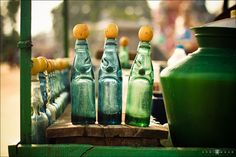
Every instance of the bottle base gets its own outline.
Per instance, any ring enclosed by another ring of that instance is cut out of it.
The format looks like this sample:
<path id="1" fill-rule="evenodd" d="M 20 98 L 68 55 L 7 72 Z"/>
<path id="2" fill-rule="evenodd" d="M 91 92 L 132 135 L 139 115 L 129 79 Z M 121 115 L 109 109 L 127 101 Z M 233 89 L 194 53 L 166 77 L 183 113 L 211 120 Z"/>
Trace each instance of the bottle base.
<path id="1" fill-rule="evenodd" d="M 139 118 L 131 116 L 130 116 L 127 114 L 126 113 L 125 119 L 125 123 L 128 125 L 136 126 L 143 127 L 148 127 L 150 122 L 150 117 L 143 118 Z"/>
<path id="2" fill-rule="evenodd" d="M 98 123 L 104 125 L 120 125 L 121 123 L 121 115 L 120 113 L 116 114 L 106 114 L 98 113 Z"/>
<path id="3" fill-rule="evenodd" d="M 78 125 L 83 124 L 81 125 L 86 124 L 95 124 L 96 120 L 96 118 L 91 118 L 80 116 L 72 116 L 72 121 L 71 121 L 73 125 Z"/>

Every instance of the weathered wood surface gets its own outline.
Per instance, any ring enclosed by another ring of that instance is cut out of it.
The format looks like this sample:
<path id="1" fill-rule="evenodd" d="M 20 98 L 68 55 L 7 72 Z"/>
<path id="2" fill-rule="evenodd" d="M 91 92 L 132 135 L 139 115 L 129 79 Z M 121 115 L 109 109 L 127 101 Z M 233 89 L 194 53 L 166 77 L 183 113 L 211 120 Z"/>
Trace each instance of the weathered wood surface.
<path id="1" fill-rule="evenodd" d="M 46 133 L 47 135 L 47 139 L 49 143 L 78 143 L 98 145 L 113 145 L 136 146 L 160 146 L 160 139 L 166 139 L 168 135 L 168 130 L 160 125 L 152 125 L 148 127 L 137 127 L 126 125 L 108 125 L 106 126 L 98 124 L 86 125 L 73 125 L 71 122 L 71 105 L 68 105 L 65 111 L 62 116 L 58 118 L 56 122 L 49 127 L 48 128 Z"/>

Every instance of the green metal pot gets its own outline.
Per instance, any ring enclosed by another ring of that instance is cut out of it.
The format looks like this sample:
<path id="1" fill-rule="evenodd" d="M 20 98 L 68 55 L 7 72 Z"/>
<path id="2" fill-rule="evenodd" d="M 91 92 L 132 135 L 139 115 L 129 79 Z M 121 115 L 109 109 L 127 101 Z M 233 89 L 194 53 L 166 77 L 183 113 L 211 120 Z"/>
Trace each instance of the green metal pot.
<path id="1" fill-rule="evenodd" d="M 212 27 L 197 27 L 193 29 L 199 44 L 199 49 L 195 52 L 188 56 L 181 62 L 174 66 L 168 67 L 161 72 L 161 83 L 163 90 L 164 99 L 172 142 L 173 142 L 174 146 L 195 147 L 236 147 L 236 64 L 236 28 Z"/>

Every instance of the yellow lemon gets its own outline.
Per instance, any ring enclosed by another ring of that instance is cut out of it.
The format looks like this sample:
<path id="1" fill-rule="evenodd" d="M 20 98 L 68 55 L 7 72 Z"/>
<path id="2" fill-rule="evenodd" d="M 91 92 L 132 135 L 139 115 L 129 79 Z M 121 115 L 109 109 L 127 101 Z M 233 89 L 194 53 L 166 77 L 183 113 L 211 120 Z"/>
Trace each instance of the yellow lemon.
<path id="1" fill-rule="evenodd" d="M 54 58 L 52 61 L 54 70 L 59 70 L 58 66 L 59 68 L 58 63 Z"/>
<path id="2" fill-rule="evenodd" d="M 140 41 L 146 42 L 150 42 L 152 39 L 153 35 L 153 31 L 151 27 L 149 26 L 142 26 L 140 29 L 138 34 Z"/>
<path id="3" fill-rule="evenodd" d="M 52 71 L 56 70 L 56 64 L 54 60 L 53 59 L 49 60 L 51 61 L 52 69 Z"/>
<path id="4" fill-rule="evenodd" d="M 112 38 L 112 39 L 117 37 L 118 35 L 118 26 L 115 24 L 114 23 L 110 23 L 105 30 L 105 34 L 106 38 Z"/>
<path id="5" fill-rule="evenodd" d="M 66 64 L 66 68 L 69 68 L 70 66 L 70 58 L 66 58 L 65 60 Z"/>
<path id="6" fill-rule="evenodd" d="M 88 37 L 89 33 L 88 26 L 85 24 L 78 24 L 74 26 L 73 30 L 73 34 L 74 38 L 81 40 L 86 39 Z"/>
<path id="7" fill-rule="evenodd" d="M 33 58 L 31 59 L 32 63 L 31 74 L 34 75 L 36 75 L 40 70 L 40 65 L 41 67 L 40 62 L 37 58 Z"/>
<path id="8" fill-rule="evenodd" d="M 120 45 L 123 46 L 127 46 L 128 44 L 128 38 L 126 37 L 121 37 L 119 43 L 120 41 Z"/>
<path id="9" fill-rule="evenodd" d="M 64 58 L 63 61 L 63 69 L 65 69 L 69 67 L 69 58 Z"/>
<path id="10" fill-rule="evenodd" d="M 64 66 L 63 63 L 63 59 L 61 58 L 57 58 L 56 61 L 58 65 L 58 70 L 60 70 L 64 69 L 63 66 Z"/>

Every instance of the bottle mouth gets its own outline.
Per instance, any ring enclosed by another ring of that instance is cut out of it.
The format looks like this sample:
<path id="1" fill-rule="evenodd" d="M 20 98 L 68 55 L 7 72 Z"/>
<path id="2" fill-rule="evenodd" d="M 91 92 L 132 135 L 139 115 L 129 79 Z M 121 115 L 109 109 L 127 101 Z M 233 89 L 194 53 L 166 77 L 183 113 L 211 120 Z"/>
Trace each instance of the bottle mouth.
<path id="1" fill-rule="evenodd" d="M 87 45 L 87 43 L 86 39 L 82 40 L 83 39 L 79 40 L 76 40 L 76 45 Z"/>
<path id="2" fill-rule="evenodd" d="M 107 38 L 105 44 L 106 45 L 117 45 L 116 39 Z"/>
<path id="3" fill-rule="evenodd" d="M 139 44 L 138 48 L 139 47 L 151 48 L 150 42 L 148 42 L 140 41 Z"/>

